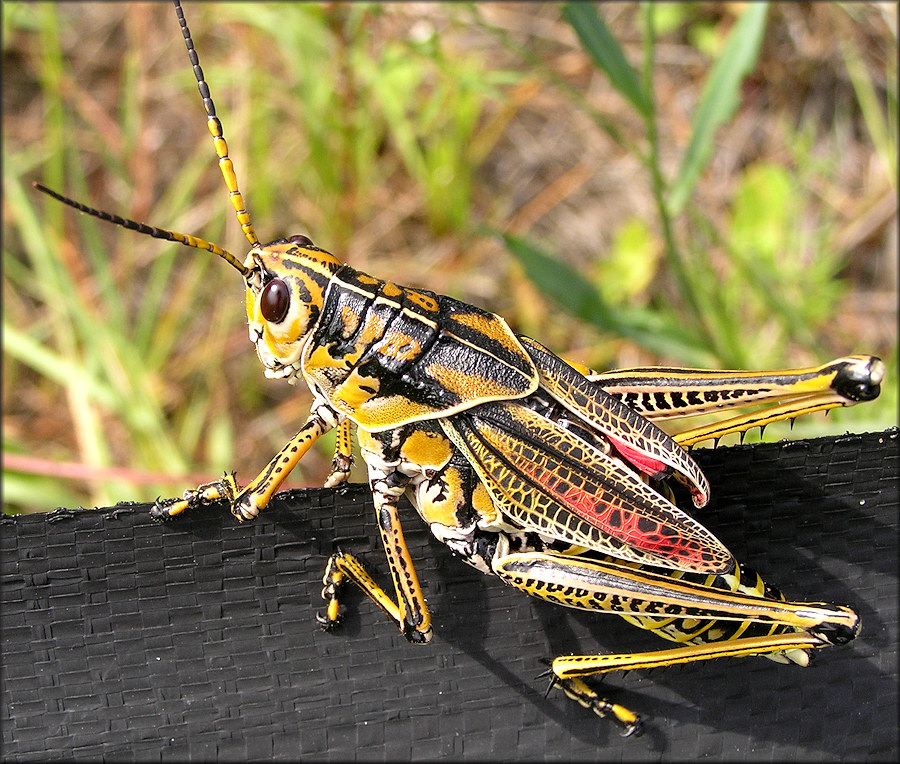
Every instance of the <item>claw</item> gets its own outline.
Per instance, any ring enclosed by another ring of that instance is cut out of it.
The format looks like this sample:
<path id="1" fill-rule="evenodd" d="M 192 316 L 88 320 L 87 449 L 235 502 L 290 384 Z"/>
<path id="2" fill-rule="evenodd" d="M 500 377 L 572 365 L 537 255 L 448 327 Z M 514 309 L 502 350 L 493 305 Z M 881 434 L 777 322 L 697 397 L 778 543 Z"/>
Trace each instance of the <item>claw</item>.
<path id="1" fill-rule="evenodd" d="M 558 683 L 560 679 L 551 671 L 553 670 L 549 670 L 540 675 L 536 678 L 543 678 L 550 674 L 550 679 L 546 690 L 544 694 L 545 699 L 549 697 L 550 693 L 553 689 Z"/>
<path id="2" fill-rule="evenodd" d="M 350 460 L 340 462 L 336 457 L 333 461 L 331 470 L 324 484 L 324 488 L 335 488 L 345 484 L 349 480 L 351 464 Z"/>
<path id="3" fill-rule="evenodd" d="M 149 514 L 154 521 L 160 522 L 164 522 L 170 519 L 184 511 L 189 506 L 190 502 L 180 497 L 176 498 L 165 499 L 157 498 Z"/>
<path id="4" fill-rule="evenodd" d="M 336 617 L 330 618 L 327 612 L 318 611 L 315 615 L 316 620 L 322 629 L 327 632 L 330 632 L 340 625 L 343 619 L 343 610 L 341 610 Z"/>
<path id="5" fill-rule="evenodd" d="M 638 737 L 642 736 L 643 732 L 643 724 L 642 720 L 639 716 L 635 716 L 633 721 L 626 723 L 624 729 L 619 735 L 624 738 L 633 736 Z"/>
<path id="6" fill-rule="evenodd" d="M 560 679 L 552 670 L 541 675 L 552 674 L 547 693 L 555 686 L 559 686 L 567 696 L 589 709 L 602 718 L 610 716 L 622 727 L 621 737 L 641 736 L 643 732 L 643 724 L 640 716 L 621 705 L 614 703 L 600 696 L 584 682 L 578 679 Z"/>
<path id="7" fill-rule="evenodd" d="M 553 663 L 552 659 L 542 658 L 538 662 L 548 667 L 546 670 L 535 676 L 535 679 L 542 679 L 547 677 L 551 677 L 550 682 L 550 688 L 554 687 L 558 679 L 557 675 L 552 670 Z"/>

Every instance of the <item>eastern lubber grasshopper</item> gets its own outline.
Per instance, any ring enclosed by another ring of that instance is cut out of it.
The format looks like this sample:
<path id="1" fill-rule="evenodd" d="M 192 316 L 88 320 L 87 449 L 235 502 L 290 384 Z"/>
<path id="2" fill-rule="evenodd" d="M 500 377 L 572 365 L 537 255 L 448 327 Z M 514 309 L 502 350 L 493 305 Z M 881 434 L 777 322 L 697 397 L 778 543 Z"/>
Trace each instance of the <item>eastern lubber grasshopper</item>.
<path id="1" fill-rule="evenodd" d="M 628 735 L 641 731 L 638 715 L 598 695 L 582 678 L 615 670 L 677 664 L 728 656 L 764 655 L 777 661 L 806 664 L 813 649 L 854 639 L 860 619 L 849 607 L 789 601 L 739 564 L 710 531 L 677 505 L 667 480 L 686 484 L 696 508 L 705 505 L 710 488 L 685 446 L 776 421 L 876 398 L 884 372 L 882 361 L 871 356 L 849 356 L 815 368 L 760 372 L 646 368 L 600 373 L 566 363 L 535 341 L 515 334 L 502 318 L 448 297 L 379 280 L 343 264 L 302 235 L 260 244 L 252 226 L 180 4 L 176 10 L 204 104 L 220 168 L 250 250 L 244 260 L 201 238 L 149 226 L 87 207 L 38 185 L 39 189 L 83 212 L 145 234 L 215 253 L 244 277 L 250 336 L 268 377 L 306 382 L 315 397 L 307 422 L 261 473 L 242 490 L 233 474 L 155 504 L 153 516 L 163 521 L 197 505 L 226 500 L 239 520 L 252 519 L 265 508 L 288 474 L 320 436 L 336 427 L 338 438 L 328 487 L 348 479 L 354 428 L 369 474 L 379 529 L 393 580 L 394 598 L 382 589 L 353 555 L 336 550 L 325 568 L 321 625 L 332 629 L 340 620 L 340 587 L 351 580 L 394 620 L 411 643 L 430 641 L 431 617 L 403 537 L 398 501 L 405 494 L 435 536 L 471 565 L 537 597 L 569 607 L 614 613 L 677 644 L 673 649 L 641 654 L 557 657 L 550 666 L 553 680 L 571 697 L 602 716 L 613 715 Z M 653 422 L 750 407 L 756 409 L 670 437 Z"/>

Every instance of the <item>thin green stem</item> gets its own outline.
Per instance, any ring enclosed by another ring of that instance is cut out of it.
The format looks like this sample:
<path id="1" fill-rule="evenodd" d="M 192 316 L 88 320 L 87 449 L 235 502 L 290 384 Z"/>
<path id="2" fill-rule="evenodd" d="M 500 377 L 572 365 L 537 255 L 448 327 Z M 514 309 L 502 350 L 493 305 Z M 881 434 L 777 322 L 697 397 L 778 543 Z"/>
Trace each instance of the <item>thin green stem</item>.
<path id="1" fill-rule="evenodd" d="M 659 159 L 659 141 L 654 94 L 653 79 L 655 36 L 655 7 L 653 2 L 644 2 L 642 6 L 644 25 L 642 82 L 650 108 L 645 121 L 649 146 L 646 165 L 650 171 L 652 194 L 659 218 L 664 240 L 666 256 L 678 282 L 680 292 L 692 314 L 696 323 L 701 327 L 705 335 L 715 344 L 715 335 L 709 330 L 695 292 L 693 283 L 676 241 L 673 228 L 673 223 L 665 200 L 668 192 L 668 186 L 661 169 Z"/>

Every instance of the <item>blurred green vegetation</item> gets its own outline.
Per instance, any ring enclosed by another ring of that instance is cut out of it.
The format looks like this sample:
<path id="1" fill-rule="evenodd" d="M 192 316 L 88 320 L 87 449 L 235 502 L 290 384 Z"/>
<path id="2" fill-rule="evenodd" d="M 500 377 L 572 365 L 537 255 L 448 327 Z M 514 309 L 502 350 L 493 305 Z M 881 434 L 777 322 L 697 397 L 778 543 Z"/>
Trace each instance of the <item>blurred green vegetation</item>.
<path id="1" fill-rule="evenodd" d="M 380 277 L 433 289 L 487 307 L 567 357 L 601 368 L 654 364 L 757 368 L 811 365 L 849 352 L 873 352 L 888 361 L 889 381 L 879 402 L 797 421 L 794 437 L 878 429 L 897 423 L 896 242 L 897 67 L 896 8 L 885 4 L 755 5 L 697 3 L 588 5 L 296 4 L 186 3 L 186 14 L 257 232 L 265 240 L 302 231 L 343 260 Z M 304 419 L 310 396 L 264 377 L 246 336 L 240 281 L 216 259 L 74 214 L 29 188 L 34 179 L 92 205 L 156 225 L 202 236 L 238 253 L 246 248 L 222 185 L 174 12 L 168 4 L 3 4 L 3 349 L 4 510 L 29 511 L 168 496 L 234 467 L 246 481 L 284 444 Z M 325 443 L 294 472 L 293 484 L 317 484 L 328 471 L 331 444 Z M 766 430 L 767 438 L 787 436 L 786 428 Z"/>

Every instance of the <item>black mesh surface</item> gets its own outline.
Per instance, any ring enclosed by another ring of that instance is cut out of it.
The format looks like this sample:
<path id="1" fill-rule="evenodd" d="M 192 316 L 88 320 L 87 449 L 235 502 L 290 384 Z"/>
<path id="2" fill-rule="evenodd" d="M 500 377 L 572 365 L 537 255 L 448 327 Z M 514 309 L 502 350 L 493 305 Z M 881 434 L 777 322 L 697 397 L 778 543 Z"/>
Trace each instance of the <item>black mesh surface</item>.
<path id="1" fill-rule="evenodd" d="M 862 616 L 863 634 L 847 647 L 822 651 L 811 669 L 778 665 L 762 658 L 733 659 L 609 677 L 608 693 L 646 717 L 645 736 L 622 740 L 614 727 L 554 691 L 546 699 L 541 659 L 557 654 L 662 649 L 670 645 L 611 616 L 574 612 L 537 601 L 469 568 L 431 538 L 408 507 L 407 537 L 434 616 L 436 636 L 429 646 L 411 646 L 372 603 L 351 587 L 344 600 L 349 609 L 340 632 L 324 633 L 316 626 L 323 566 L 336 538 L 344 549 L 360 553 L 383 582 L 387 573 L 366 488 L 295 491 L 281 494 L 256 522 L 241 525 L 222 509 L 201 510 L 161 526 L 150 521 L 145 504 L 2 519 L 2 754 L 4 760 L 85 759 L 423 759 L 427 758 L 613 760 L 722 758 L 744 760 L 897 760 L 897 657 L 898 435 L 892 432 L 788 443 L 694 451 L 713 486 L 713 500 L 699 515 L 733 552 L 791 598 L 851 604 Z"/>

